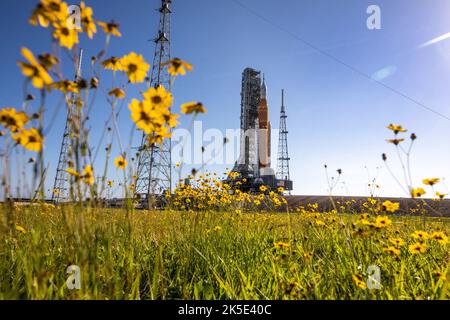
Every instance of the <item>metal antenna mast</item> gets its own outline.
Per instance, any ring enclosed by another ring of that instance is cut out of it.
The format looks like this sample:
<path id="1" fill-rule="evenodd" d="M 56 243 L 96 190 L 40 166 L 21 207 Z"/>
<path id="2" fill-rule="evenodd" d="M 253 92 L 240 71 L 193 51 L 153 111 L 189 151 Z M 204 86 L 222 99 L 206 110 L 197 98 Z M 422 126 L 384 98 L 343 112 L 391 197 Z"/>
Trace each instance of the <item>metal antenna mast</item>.
<path id="1" fill-rule="evenodd" d="M 68 109 L 63 138 L 61 146 L 59 158 L 52 193 L 52 199 L 55 203 L 59 203 L 61 201 L 68 200 L 70 187 L 69 184 L 69 177 L 66 171 L 68 162 L 70 158 L 70 138 L 71 116 L 75 108 L 75 95 L 76 94 L 72 93 L 71 98 L 70 105 Z M 80 49 L 75 66 L 75 82 L 79 80 L 81 76 L 81 65 L 82 61 L 83 49 Z"/>
<path id="2" fill-rule="evenodd" d="M 146 134 L 143 135 L 138 154 L 138 162 L 136 178 L 136 193 L 149 199 L 150 195 L 158 195 L 162 194 L 166 191 L 171 191 L 171 138 L 164 139 L 162 144 L 156 144 L 149 146 L 146 138 Z M 172 12 L 170 8 L 172 0 L 161 0 L 159 29 L 157 37 L 154 39 L 155 47 L 150 85 L 152 87 L 164 86 L 167 91 L 171 91 L 171 78 L 167 70 L 168 66 L 161 66 L 161 63 L 166 62 L 170 60 L 170 17 Z"/>
<path id="3" fill-rule="evenodd" d="M 284 89 L 282 89 L 282 96 L 280 116 L 279 137 L 278 155 L 277 168 L 276 175 L 278 179 L 286 181 L 290 180 L 289 165 L 289 161 L 290 159 L 288 153 L 287 135 L 288 135 L 286 120 L 287 117 L 284 104 Z"/>

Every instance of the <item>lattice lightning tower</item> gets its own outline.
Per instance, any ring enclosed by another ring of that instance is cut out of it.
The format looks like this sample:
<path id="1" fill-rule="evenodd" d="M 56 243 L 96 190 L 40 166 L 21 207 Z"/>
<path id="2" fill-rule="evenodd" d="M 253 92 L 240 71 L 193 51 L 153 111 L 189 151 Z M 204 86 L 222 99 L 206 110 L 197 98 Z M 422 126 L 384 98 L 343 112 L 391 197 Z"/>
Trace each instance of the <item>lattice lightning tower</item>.
<path id="1" fill-rule="evenodd" d="M 164 139 L 163 145 L 156 144 L 149 147 L 146 138 L 146 134 L 143 135 L 138 154 L 138 164 L 136 178 L 136 193 L 149 199 L 149 195 L 159 195 L 171 190 L 171 138 Z M 171 11 L 170 6 L 173 0 L 161 0 L 159 29 L 157 37 L 154 39 L 155 45 L 152 72 L 149 85 L 153 87 L 164 86 L 166 90 L 171 91 L 171 81 L 170 76 L 167 71 L 168 66 L 161 66 L 161 62 L 166 62 L 170 60 L 170 21 Z"/>
<path id="2" fill-rule="evenodd" d="M 69 199 L 70 183 L 70 179 L 69 175 L 66 171 L 68 166 L 68 162 L 70 158 L 71 140 L 70 134 L 71 128 L 71 121 L 72 115 L 76 107 L 75 104 L 75 95 L 76 94 L 72 93 L 71 100 L 71 104 L 68 109 L 63 138 L 61 146 L 59 158 L 52 193 L 52 202 L 58 203 Z M 75 66 L 75 83 L 79 80 L 81 76 L 81 67 L 83 51 L 84 50 L 80 49 Z"/>
<path id="3" fill-rule="evenodd" d="M 290 160 L 288 152 L 287 136 L 288 134 L 286 121 L 287 117 L 285 108 L 284 103 L 284 90 L 282 90 L 282 98 L 280 115 L 279 138 L 277 165 L 277 169 L 276 173 L 277 179 L 286 181 L 290 180 L 289 165 L 289 160 Z"/>

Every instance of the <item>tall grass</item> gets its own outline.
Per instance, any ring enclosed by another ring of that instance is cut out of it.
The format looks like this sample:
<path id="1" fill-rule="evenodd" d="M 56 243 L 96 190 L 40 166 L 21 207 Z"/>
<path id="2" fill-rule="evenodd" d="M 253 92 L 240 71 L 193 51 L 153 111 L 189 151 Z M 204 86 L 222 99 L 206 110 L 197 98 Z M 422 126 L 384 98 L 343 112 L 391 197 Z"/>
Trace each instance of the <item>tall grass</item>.
<path id="1" fill-rule="evenodd" d="M 0 246 L 0 298 L 5 299 L 271 299 L 449 299 L 448 280 L 444 279 L 449 269 L 449 247 L 430 241 L 427 253 L 412 255 L 405 246 L 398 257 L 382 252 L 390 236 L 401 237 L 411 244 L 410 233 L 423 227 L 423 220 L 412 217 L 394 217 L 392 226 L 383 230 L 375 230 L 364 237 L 354 234 L 354 224 L 358 216 L 321 214 L 235 214 L 212 212 L 207 213 L 137 211 L 130 214 L 123 210 L 43 206 L 16 206 L 13 213 L 8 216 L 6 208 L 2 208 L 2 227 Z M 368 265 L 378 265 L 381 269 L 381 290 L 360 289 L 352 280 L 352 275 L 358 274 L 365 279 Z M 81 270 L 81 290 L 69 290 L 66 285 L 68 265 L 78 265 Z M 431 217 L 427 222 L 428 231 L 450 231 L 449 220 Z M 274 242 L 283 242 L 290 245 L 283 248 L 274 248 Z M 325 220 L 325 225 L 316 224 L 317 219 Z"/>

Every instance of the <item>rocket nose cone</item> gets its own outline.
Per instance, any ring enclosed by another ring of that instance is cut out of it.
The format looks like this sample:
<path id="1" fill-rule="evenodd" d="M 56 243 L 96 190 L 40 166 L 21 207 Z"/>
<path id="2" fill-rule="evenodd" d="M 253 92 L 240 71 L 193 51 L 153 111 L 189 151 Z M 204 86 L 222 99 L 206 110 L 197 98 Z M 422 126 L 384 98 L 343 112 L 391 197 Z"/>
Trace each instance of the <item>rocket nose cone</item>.
<path id="1" fill-rule="evenodd" d="M 265 78 L 263 75 L 263 79 L 261 87 L 261 97 L 262 99 L 266 99 L 267 93 L 267 87 L 265 82 Z"/>

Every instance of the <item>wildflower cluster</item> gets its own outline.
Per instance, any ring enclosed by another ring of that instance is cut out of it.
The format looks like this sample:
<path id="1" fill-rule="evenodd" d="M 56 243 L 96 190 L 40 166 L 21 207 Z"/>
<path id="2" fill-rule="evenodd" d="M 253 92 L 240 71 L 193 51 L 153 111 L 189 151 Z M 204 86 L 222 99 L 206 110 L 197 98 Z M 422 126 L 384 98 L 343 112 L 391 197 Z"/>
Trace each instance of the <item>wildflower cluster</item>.
<path id="1" fill-rule="evenodd" d="M 193 182 L 189 184 L 184 184 L 180 183 L 175 190 L 173 196 L 167 194 L 166 196 L 176 209 L 187 210 L 226 210 L 238 213 L 255 210 L 260 211 L 278 208 L 283 205 L 287 205 L 286 199 L 281 196 L 279 192 L 271 191 L 267 192 L 267 186 L 261 186 L 259 192 L 253 193 L 240 190 L 237 183 L 233 184 L 219 180 L 216 174 L 205 173 L 207 174 L 197 176 L 191 175 L 187 179 Z M 240 174 L 233 172 L 224 173 L 233 179 L 237 179 Z"/>

